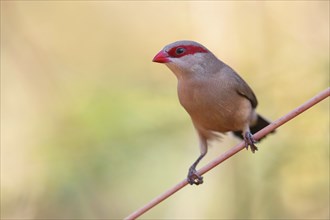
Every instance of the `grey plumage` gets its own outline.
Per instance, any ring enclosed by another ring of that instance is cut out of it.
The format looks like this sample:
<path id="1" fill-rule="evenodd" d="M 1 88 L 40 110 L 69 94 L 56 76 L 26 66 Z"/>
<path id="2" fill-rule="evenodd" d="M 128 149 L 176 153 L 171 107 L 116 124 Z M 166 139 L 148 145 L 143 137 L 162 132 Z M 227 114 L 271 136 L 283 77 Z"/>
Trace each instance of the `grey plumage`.
<path id="1" fill-rule="evenodd" d="M 222 133 L 232 131 L 235 135 L 244 139 L 246 143 L 246 147 L 250 146 L 253 153 L 256 150 L 255 141 L 252 137 L 250 128 L 255 132 L 270 124 L 256 113 L 255 109 L 258 104 L 257 98 L 252 90 L 246 82 L 230 67 L 220 60 L 211 52 L 199 43 L 191 41 L 179 41 L 168 45 L 160 52 L 156 56 L 153 61 L 158 62 L 165 63 L 170 70 L 175 74 L 178 80 L 178 96 L 181 104 L 189 114 L 196 129 L 199 136 L 201 155 L 192 166 L 189 171 L 188 180 L 191 184 L 200 184 L 203 182 L 202 177 L 198 175 L 195 169 L 198 163 L 204 156 L 207 152 L 207 142 L 217 136 L 214 134 L 218 132 Z M 181 48 L 181 50 L 176 51 L 177 48 Z"/>

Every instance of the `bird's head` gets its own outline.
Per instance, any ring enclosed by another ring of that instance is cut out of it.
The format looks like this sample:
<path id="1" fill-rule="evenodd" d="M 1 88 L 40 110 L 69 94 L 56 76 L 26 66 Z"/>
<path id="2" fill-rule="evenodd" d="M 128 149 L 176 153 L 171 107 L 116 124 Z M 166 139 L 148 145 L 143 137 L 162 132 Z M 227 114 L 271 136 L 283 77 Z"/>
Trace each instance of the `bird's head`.
<path id="1" fill-rule="evenodd" d="M 186 74 L 190 73 L 196 73 L 201 74 L 206 71 L 208 65 L 215 60 L 217 60 L 213 54 L 205 47 L 197 42 L 191 41 L 177 41 L 166 46 L 153 58 L 153 62 L 163 63 L 167 65 L 178 78 Z"/>

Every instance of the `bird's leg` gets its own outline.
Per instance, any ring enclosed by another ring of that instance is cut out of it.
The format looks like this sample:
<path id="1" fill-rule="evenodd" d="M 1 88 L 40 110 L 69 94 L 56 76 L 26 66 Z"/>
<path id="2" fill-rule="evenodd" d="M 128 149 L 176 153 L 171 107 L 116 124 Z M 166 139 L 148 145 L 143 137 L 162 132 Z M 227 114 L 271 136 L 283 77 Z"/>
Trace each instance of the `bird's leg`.
<path id="1" fill-rule="evenodd" d="M 187 175 L 187 180 L 190 185 L 194 185 L 192 184 L 198 185 L 203 183 L 203 177 L 197 173 L 196 168 L 197 165 L 200 161 L 206 154 L 206 152 L 204 153 L 202 153 L 198 158 L 192 165 L 189 169 L 188 176 Z"/>
<path id="2" fill-rule="evenodd" d="M 189 169 L 187 180 L 190 185 L 194 185 L 192 184 L 198 185 L 203 183 L 203 177 L 196 171 L 196 167 L 197 165 L 200 161 L 207 153 L 207 139 L 198 131 L 199 138 L 200 144 L 200 148 L 201 154 L 197 159 L 192 165 Z"/>
<path id="3" fill-rule="evenodd" d="M 258 150 L 258 149 L 255 145 L 256 141 L 257 142 L 253 137 L 253 136 L 250 131 L 245 131 L 243 135 L 245 143 L 245 148 L 248 150 L 249 145 L 252 152 L 252 153 L 256 153 L 254 152 Z"/>

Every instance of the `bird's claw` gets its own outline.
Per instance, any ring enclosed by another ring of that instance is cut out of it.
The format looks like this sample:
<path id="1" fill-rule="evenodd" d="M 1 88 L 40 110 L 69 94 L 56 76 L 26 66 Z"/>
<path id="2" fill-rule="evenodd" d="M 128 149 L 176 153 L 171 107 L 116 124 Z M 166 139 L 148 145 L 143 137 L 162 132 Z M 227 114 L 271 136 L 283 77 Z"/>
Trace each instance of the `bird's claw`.
<path id="1" fill-rule="evenodd" d="M 198 185 L 203 183 L 203 177 L 197 173 L 196 169 L 192 167 L 189 170 L 187 180 L 190 185 L 194 185 L 192 184 Z"/>
<path id="2" fill-rule="evenodd" d="M 258 149 L 255 145 L 256 141 L 257 142 L 253 137 L 253 136 L 250 132 L 246 132 L 244 136 L 245 146 L 245 147 L 248 151 L 249 145 L 252 152 L 252 153 L 256 153 L 254 152 L 259 150 Z"/>

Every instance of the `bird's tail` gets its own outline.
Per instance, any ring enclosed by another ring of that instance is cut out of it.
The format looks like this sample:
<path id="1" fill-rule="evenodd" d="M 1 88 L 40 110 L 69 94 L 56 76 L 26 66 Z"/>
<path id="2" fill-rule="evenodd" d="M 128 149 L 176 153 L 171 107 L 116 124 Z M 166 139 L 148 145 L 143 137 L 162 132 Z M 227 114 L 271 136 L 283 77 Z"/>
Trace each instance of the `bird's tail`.
<path id="1" fill-rule="evenodd" d="M 257 121 L 256 124 L 251 127 L 250 128 L 251 133 L 253 134 L 257 132 L 270 124 L 271 123 L 262 117 L 263 116 L 258 115 Z M 236 131 L 234 132 L 233 133 L 233 134 L 241 139 L 243 139 L 242 132 L 243 131 Z M 264 139 L 262 138 L 258 140 Z"/>

